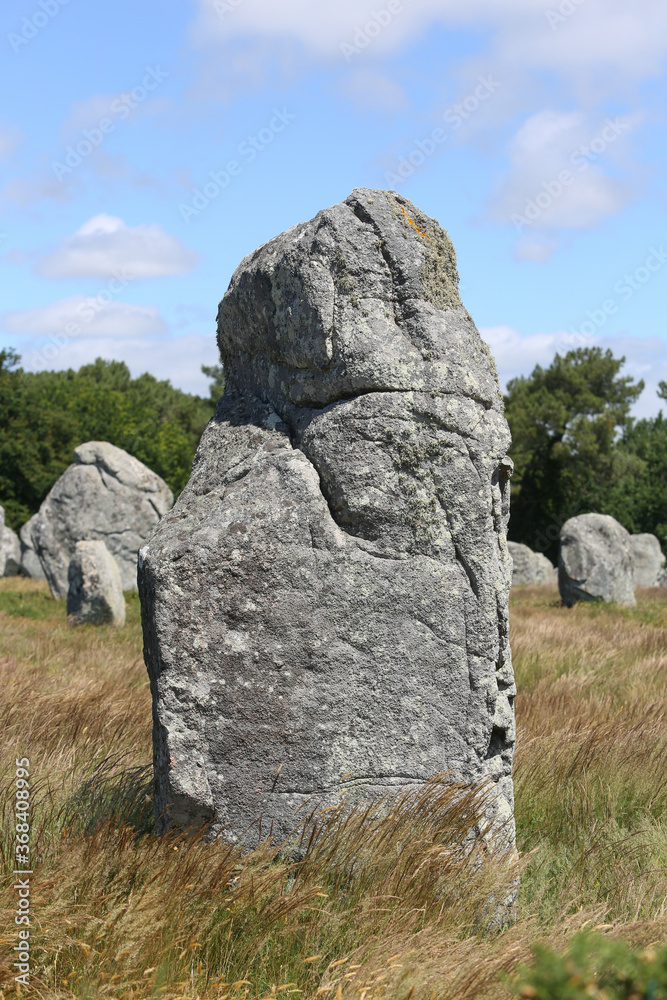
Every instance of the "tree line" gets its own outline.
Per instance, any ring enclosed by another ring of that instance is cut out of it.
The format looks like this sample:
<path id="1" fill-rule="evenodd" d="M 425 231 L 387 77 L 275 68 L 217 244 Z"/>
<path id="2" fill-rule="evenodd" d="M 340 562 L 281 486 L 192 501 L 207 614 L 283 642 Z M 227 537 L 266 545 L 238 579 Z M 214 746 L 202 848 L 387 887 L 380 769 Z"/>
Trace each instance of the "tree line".
<path id="1" fill-rule="evenodd" d="M 537 366 L 531 375 L 510 380 L 505 397 L 505 412 L 514 438 L 510 454 L 515 463 L 509 537 L 557 560 L 559 529 L 569 517 L 593 511 L 613 516 L 631 533 L 649 532 L 656 535 L 667 552 L 667 422 L 661 412 L 655 418 L 634 420 L 630 415 L 631 407 L 644 389 L 644 383 L 620 374 L 626 358 L 615 358 L 610 350 L 587 346 L 556 356 L 548 368 Z M 660 381 L 658 396 L 667 399 L 667 384 Z"/>
<path id="2" fill-rule="evenodd" d="M 73 461 L 73 448 L 88 440 L 108 441 L 135 456 L 164 479 L 177 496 L 188 481 L 193 457 L 202 432 L 213 413 L 222 388 L 220 367 L 204 368 L 204 373 L 212 380 L 209 398 L 185 393 L 147 373 L 133 379 L 125 363 L 100 359 L 77 370 L 33 373 L 24 371 L 15 350 L 0 350 L 0 505 L 4 506 L 6 523 L 16 531 L 34 513 L 58 478 Z"/>
<path id="3" fill-rule="evenodd" d="M 645 385 L 620 373 L 626 358 L 615 358 L 610 350 L 587 346 L 556 356 L 548 367 L 537 366 L 531 375 L 510 380 L 505 397 L 505 412 L 514 438 L 510 454 L 514 461 L 510 538 L 557 559 L 559 529 L 568 517 L 591 511 L 612 515 L 631 532 L 654 532 L 667 552 L 667 423 L 662 414 L 650 419 L 633 420 L 629 412 Z M 148 374 L 133 379 L 125 363 L 98 360 L 75 371 L 29 373 L 20 368 L 20 357 L 12 350 L 0 350 L 0 504 L 5 507 L 6 522 L 16 530 L 38 509 L 47 492 L 72 461 L 73 448 L 86 440 L 106 440 L 131 453 L 161 476 L 177 496 L 188 481 L 192 459 L 203 429 L 212 415 L 225 381 L 221 365 L 202 369 L 211 382 L 209 397 L 188 394 Z M 667 400 L 667 383 L 660 382 L 659 396 Z"/>

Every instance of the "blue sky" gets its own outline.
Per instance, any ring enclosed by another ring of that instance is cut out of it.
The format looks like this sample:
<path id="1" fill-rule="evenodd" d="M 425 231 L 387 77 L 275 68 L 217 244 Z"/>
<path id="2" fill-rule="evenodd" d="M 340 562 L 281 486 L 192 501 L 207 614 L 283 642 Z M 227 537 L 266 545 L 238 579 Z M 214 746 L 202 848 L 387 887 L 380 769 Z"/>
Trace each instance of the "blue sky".
<path id="1" fill-rule="evenodd" d="M 667 5 L 656 0 L 400 0 L 309 2 L 305 0 L 113 0 L 14 0 L 0 11 L 1 78 L 0 139 L 0 253 L 3 277 L 0 346 L 15 346 L 28 369 L 77 367 L 99 356 L 125 360 L 135 375 L 147 370 L 191 392 L 207 390 L 199 366 L 216 362 L 214 329 L 217 304 L 242 257 L 272 236 L 347 196 L 356 185 L 398 189 L 448 229 L 457 249 L 464 301 L 495 354 L 503 382 L 571 346 L 602 344 L 627 357 L 626 371 L 648 382 L 637 413 L 657 412 L 656 382 L 667 379 L 665 177 L 665 58 L 667 54 Z"/>

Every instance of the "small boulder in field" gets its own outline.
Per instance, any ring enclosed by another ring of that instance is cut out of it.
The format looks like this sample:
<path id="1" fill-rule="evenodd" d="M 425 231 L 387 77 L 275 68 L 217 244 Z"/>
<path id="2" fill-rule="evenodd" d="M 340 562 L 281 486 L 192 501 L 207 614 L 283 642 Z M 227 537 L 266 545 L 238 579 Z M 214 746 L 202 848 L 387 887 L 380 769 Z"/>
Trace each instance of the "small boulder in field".
<path id="1" fill-rule="evenodd" d="M 664 571 L 665 559 L 659 541 L 655 535 L 648 533 L 629 535 L 635 562 L 635 581 L 637 586 L 649 587 L 658 586 L 661 575 Z"/>
<path id="2" fill-rule="evenodd" d="M 591 513 L 574 517 L 565 522 L 560 533 L 559 584 L 561 598 L 568 607 L 580 600 L 592 601 L 597 599 L 628 606 L 635 606 L 634 557 L 629 534 L 624 527 L 609 515 Z"/>
<path id="3" fill-rule="evenodd" d="M 124 590 L 136 590 L 137 553 L 140 546 L 156 526 L 161 517 L 173 505 L 173 495 L 165 482 L 136 458 L 108 442 L 88 442 L 74 449 L 75 462 L 60 477 L 43 502 L 32 527 L 31 538 L 53 595 L 57 600 L 68 594 L 68 567 L 78 541 L 102 540 L 118 563 Z"/>
<path id="4" fill-rule="evenodd" d="M 17 575 L 19 571 L 21 551 L 20 543 L 18 537 L 14 531 L 4 524 L 4 508 L 0 506 L 0 577 L 5 576 L 13 576 Z"/>
<path id="5" fill-rule="evenodd" d="M 521 543 L 507 541 L 508 549 L 513 562 L 512 586 L 556 584 L 557 580 L 557 570 L 544 554 L 532 551 L 529 547 Z"/>
<path id="6" fill-rule="evenodd" d="M 76 544 L 74 555 L 70 562 L 68 573 L 69 588 L 67 598 L 67 615 L 72 624 L 112 624 L 121 627 L 125 622 L 125 603 L 119 567 L 103 541 L 81 541 Z"/>
<path id="7" fill-rule="evenodd" d="M 38 516 L 36 514 L 24 524 L 19 533 L 21 550 L 20 568 L 20 572 L 23 576 L 35 579 L 44 579 L 46 578 L 32 540 L 32 529 Z"/>

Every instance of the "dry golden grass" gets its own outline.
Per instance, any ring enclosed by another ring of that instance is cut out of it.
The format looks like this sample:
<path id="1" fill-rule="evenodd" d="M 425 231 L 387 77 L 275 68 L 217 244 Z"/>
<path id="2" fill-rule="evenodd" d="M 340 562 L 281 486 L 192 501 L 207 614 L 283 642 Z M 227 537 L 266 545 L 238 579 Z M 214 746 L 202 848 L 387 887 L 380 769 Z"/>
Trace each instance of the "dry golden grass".
<path id="1" fill-rule="evenodd" d="M 483 839 L 475 836 L 483 790 L 466 797 L 442 783 L 366 811 L 334 810 L 317 819 L 299 853 L 284 856 L 265 844 L 249 855 L 230 845 L 153 836 L 150 796 L 151 726 L 150 694 L 141 655 L 138 600 L 130 599 L 126 629 L 68 628 L 63 605 L 51 601 L 43 584 L 0 580 L 1 848 L 5 872 L 13 872 L 13 785 L 16 757 L 30 757 L 32 808 L 32 988 L 38 997 L 216 998 L 311 997 L 370 1000 L 506 998 L 514 995 L 498 978 L 530 958 L 530 946 L 538 939 L 561 948 L 580 927 L 599 927 L 639 947 L 667 938 L 667 721 L 667 591 L 645 591 L 636 610 L 594 606 L 561 609 L 555 588 L 521 589 L 512 595 L 512 641 L 518 685 L 515 784 L 521 883 L 514 924 L 494 930 L 487 917 L 511 890 L 517 862 L 490 856 Z M 16 891 L 9 873 L 1 890 L 0 989 L 13 996 Z"/>

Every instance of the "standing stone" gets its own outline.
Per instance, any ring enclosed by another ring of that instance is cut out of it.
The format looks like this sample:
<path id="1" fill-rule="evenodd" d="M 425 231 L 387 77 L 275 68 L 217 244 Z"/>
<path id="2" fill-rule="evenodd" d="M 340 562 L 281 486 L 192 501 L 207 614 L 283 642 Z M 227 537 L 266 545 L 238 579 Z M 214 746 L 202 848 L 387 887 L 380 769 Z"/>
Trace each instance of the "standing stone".
<path id="1" fill-rule="evenodd" d="M 630 543 L 634 558 L 635 570 L 635 581 L 637 586 L 648 587 L 658 586 L 665 566 L 665 557 L 662 551 L 659 541 L 655 535 L 648 533 L 630 535 Z"/>
<path id="2" fill-rule="evenodd" d="M 508 549 L 513 562 L 512 582 L 513 586 L 522 585 L 537 585 L 556 584 L 558 575 L 556 569 L 544 554 L 535 552 L 524 544 L 508 541 Z"/>
<path id="3" fill-rule="evenodd" d="M 467 783 L 488 777 L 495 796 L 489 815 L 511 844 L 513 837 L 514 682 L 508 637 L 508 598 L 512 565 L 505 540 L 509 513 L 510 441 L 495 365 L 459 297 L 454 247 L 438 223 L 395 192 L 357 189 L 349 198 L 270 241 L 242 261 L 219 308 L 218 340 L 226 375 L 225 392 L 201 440 L 187 488 L 138 554 L 146 662 L 153 694 L 155 801 L 158 828 L 211 826 L 211 833 L 257 842 L 261 814 L 263 835 L 281 839 L 300 821 L 295 808 L 316 800 L 326 805 L 421 785 L 440 772 Z"/>
<path id="4" fill-rule="evenodd" d="M 78 541 L 68 569 L 67 615 L 72 624 L 92 624 L 97 625 L 108 624 L 123 626 L 125 621 L 126 608 L 120 572 L 116 562 L 103 541 Z"/>
<path id="5" fill-rule="evenodd" d="M 562 600 L 569 607 L 579 600 L 601 600 L 628 606 L 635 606 L 634 558 L 629 534 L 624 527 L 609 515 L 591 513 L 574 517 L 565 522 L 560 533 L 559 585 Z"/>
<path id="6" fill-rule="evenodd" d="M 21 551 L 19 539 L 14 531 L 5 525 L 5 519 L 4 508 L 0 505 L 0 577 L 16 576 L 19 572 Z"/>
<path id="7" fill-rule="evenodd" d="M 24 576 L 36 579 L 44 579 L 46 578 L 32 540 L 32 529 L 37 519 L 36 513 L 24 524 L 19 533 L 21 548 L 20 573 Z"/>
<path id="8" fill-rule="evenodd" d="M 103 540 L 118 564 L 124 590 L 136 590 L 136 566 L 138 549 L 162 516 L 173 505 L 173 495 L 164 481 L 134 457 L 107 442 L 89 442 L 74 449 L 75 462 L 61 476 L 43 502 L 32 526 L 31 537 L 54 598 L 64 598 L 68 592 L 68 568 L 78 540 Z"/>

